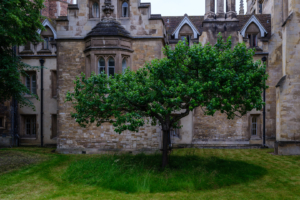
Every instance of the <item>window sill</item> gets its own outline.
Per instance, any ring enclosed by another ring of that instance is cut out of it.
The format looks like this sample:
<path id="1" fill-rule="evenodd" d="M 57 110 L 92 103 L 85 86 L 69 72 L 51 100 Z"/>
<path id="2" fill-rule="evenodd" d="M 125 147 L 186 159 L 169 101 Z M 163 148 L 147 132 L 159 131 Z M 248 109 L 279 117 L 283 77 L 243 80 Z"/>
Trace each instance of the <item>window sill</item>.
<path id="1" fill-rule="evenodd" d="M 261 138 L 257 135 L 251 135 L 250 141 L 251 140 L 261 140 Z"/>
<path id="2" fill-rule="evenodd" d="M 31 50 L 24 50 L 20 52 L 18 53 L 20 54 L 33 54 L 35 53 Z"/>
<path id="3" fill-rule="evenodd" d="M 35 98 L 35 96 L 31 95 L 24 95 L 25 98 Z"/>
<path id="4" fill-rule="evenodd" d="M 36 140 L 38 138 L 34 137 L 23 137 L 25 136 L 22 137 L 21 135 L 20 139 L 31 140 Z"/>
<path id="5" fill-rule="evenodd" d="M 37 52 L 39 54 L 52 54 L 51 50 L 47 49 L 43 49 Z"/>
<path id="6" fill-rule="evenodd" d="M 88 21 L 100 21 L 100 18 L 89 18 Z"/>

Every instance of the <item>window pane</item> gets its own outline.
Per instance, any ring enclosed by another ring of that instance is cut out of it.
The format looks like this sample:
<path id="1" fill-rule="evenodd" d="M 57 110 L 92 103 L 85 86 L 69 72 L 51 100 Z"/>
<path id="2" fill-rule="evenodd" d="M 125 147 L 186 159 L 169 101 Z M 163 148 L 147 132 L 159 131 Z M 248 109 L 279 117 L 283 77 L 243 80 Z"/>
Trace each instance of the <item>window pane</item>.
<path id="1" fill-rule="evenodd" d="M 257 36 L 255 35 L 253 35 L 253 47 L 256 47 L 257 45 L 257 40 L 256 42 Z"/>
<path id="2" fill-rule="evenodd" d="M 105 67 L 105 61 L 102 57 L 99 61 L 99 66 Z"/>
<path id="3" fill-rule="evenodd" d="M 36 75 L 32 75 L 32 86 L 31 90 L 32 94 L 36 94 Z"/>
<path id="4" fill-rule="evenodd" d="M 109 76 L 115 77 L 114 76 L 114 68 L 109 68 Z"/>
<path id="5" fill-rule="evenodd" d="M 122 64 L 122 72 L 126 72 L 125 71 L 127 67 L 127 64 L 126 59 L 123 59 Z"/>
<path id="6" fill-rule="evenodd" d="M 252 135 L 257 135 L 257 117 L 252 117 Z"/>
<path id="7" fill-rule="evenodd" d="M 25 118 L 26 134 L 26 135 L 30 135 L 31 125 L 30 118 Z"/>
<path id="8" fill-rule="evenodd" d="M 3 123 L 3 118 L 0 118 L 0 127 L 4 127 L 3 125 L 4 121 Z"/>
<path id="9" fill-rule="evenodd" d="M 252 39 L 251 35 L 248 35 L 248 36 L 250 47 L 252 47 Z"/>
<path id="10" fill-rule="evenodd" d="M 92 16 L 95 17 L 99 17 L 99 7 L 98 3 L 94 3 L 92 7 Z"/>
<path id="11" fill-rule="evenodd" d="M 181 40 L 184 41 L 185 41 L 186 37 L 187 36 L 181 36 Z"/>
<path id="12" fill-rule="evenodd" d="M 44 38 L 44 49 L 49 49 L 48 44 L 48 38 Z"/>
<path id="13" fill-rule="evenodd" d="M 128 3 L 124 2 L 122 5 L 122 17 L 128 17 Z"/>
<path id="14" fill-rule="evenodd" d="M 99 75 L 101 73 L 105 73 L 105 60 L 102 58 L 100 58 L 98 65 L 99 71 Z"/>
<path id="15" fill-rule="evenodd" d="M 27 89 L 31 92 L 30 83 L 30 76 L 26 76 L 26 85 Z"/>
<path id="16" fill-rule="evenodd" d="M 113 58 L 110 58 L 108 64 L 108 66 L 113 67 L 115 66 L 115 63 Z"/>
<path id="17" fill-rule="evenodd" d="M 105 67 L 100 67 L 99 70 L 99 74 L 104 73 L 105 73 Z"/>
<path id="18" fill-rule="evenodd" d="M 36 122 L 35 117 L 32 117 L 31 120 L 31 129 L 32 127 L 31 131 L 32 135 L 36 135 Z"/>

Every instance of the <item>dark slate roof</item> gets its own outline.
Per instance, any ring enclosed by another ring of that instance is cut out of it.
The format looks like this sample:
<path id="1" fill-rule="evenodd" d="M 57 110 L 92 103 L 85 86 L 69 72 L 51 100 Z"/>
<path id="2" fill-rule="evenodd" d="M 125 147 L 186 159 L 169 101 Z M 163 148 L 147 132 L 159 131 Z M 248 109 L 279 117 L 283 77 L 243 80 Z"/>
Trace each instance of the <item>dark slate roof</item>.
<path id="1" fill-rule="evenodd" d="M 169 40 L 171 40 L 171 35 L 175 30 L 180 23 L 184 18 L 186 16 L 162 16 L 163 19 L 166 27 L 167 33 L 169 36 Z M 271 35 L 271 15 L 269 14 L 259 14 L 254 16 L 257 18 L 267 31 L 268 33 L 266 37 L 266 39 L 270 39 Z M 204 20 L 204 16 L 187 16 L 194 25 L 196 27 L 200 34 L 202 34 L 202 24 Z M 239 29 L 241 30 L 243 27 L 245 25 L 252 15 L 238 15 L 237 18 L 239 21 Z M 169 19 L 169 24 L 168 22 Z"/>
<path id="2" fill-rule="evenodd" d="M 165 16 L 161 17 L 163 18 L 166 28 L 167 32 L 167 34 L 171 35 L 175 30 L 180 23 L 184 18 L 186 16 Z M 202 23 L 204 19 L 204 16 L 187 16 L 194 25 L 196 27 L 200 34 L 202 33 Z M 168 22 L 169 19 L 169 24 Z"/>
<path id="3" fill-rule="evenodd" d="M 269 14 L 258 14 L 254 16 L 260 21 L 260 22 L 264 27 L 268 33 L 265 38 L 268 39 L 272 38 L 271 37 L 271 15 Z M 253 15 L 238 15 L 237 17 L 239 21 L 240 30 L 241 30 L 250 18 Z"/>
<path id="4" fill-rule="evenodd" d="M 113 19 L 105 19 L 100 22 L 93 28 L 91 32 L 88 33 L 86 37 L 97 36 L 119 36 L 131 38 L 130 34 L 121 24 L 121 23 Z"/>

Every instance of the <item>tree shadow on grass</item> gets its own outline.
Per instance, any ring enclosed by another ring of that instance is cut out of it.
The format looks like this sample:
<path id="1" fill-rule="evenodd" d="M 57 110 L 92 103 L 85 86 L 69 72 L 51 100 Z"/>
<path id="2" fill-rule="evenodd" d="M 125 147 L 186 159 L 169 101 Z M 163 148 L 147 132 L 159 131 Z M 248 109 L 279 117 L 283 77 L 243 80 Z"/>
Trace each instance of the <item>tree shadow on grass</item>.
<path id="1" fill-rule="evenodd" d="M 267 169 L 255 165 L 240 161 L 236 161 L 214 157 L 202 157 L 191 155 L 182 156 L 174 155 L 170 157 L 170 165 L 163 172 L 160 167 L 161 159 L 161 155 L 138 155 L 134 156 L 128 155 L 119 155 L 112 156 L 106 155 L 95 158 L 89 158 L 77 161 L 71 164 L 63 175 L 63 180 L 73 183 L 80 184 L 85 184 L 95 186 L 100 186 L 109 189 L 134 193 L 137 192 L 150 192 L 189 191 L 217 189 L 223 187 L 253 181 L 259 179 L 267 173 Z"/>

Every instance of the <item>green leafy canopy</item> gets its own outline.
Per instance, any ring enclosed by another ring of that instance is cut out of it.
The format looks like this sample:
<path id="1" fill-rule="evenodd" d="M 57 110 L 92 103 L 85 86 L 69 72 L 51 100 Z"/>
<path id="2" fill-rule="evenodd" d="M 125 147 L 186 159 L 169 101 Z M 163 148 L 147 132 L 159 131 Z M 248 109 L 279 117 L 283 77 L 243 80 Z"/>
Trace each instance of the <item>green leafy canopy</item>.
<path id="1" fill-rule="evenodd" d="M 105 122 L 112 122 L 116 132 L 120 133 L 125 130 L 136 131 L 149 120 L 152 125 L 159 123 L 164 131 L 168 131 L 172 127 L 177 127 L 177 122 L 197 107 L 201 107 L 207 115 L 213 115 L 217 111 L 227 114 L 228 119 L 233 119 L 236 115 L 241 116 L 254 109 L 261 110 L 263 105 L 262 90 L 268 87 L 265 83 L 267 78 L 265 71 L 266 66 L 261 64 L 260 61 L 254 62 L 253 57 L 255 53 L 253 49 L 247 49 L 245 43 L 239 43 L 233 49 L 230 37 L 225 42 L 220 35 L 215 45 L 208 44 L 204 45 L 200 44 L 189 46 L 183 42 L 179 42 L 173 51 L 168 45 L 164 50 L 165 58 L 153 60 L 142 68 L 135 71 L 126 70 L 124 74 L 118 74 L 113 78 L 103 74 L 96 75 L 93 73 L 88 79 L 84 74 L 76 79 L 74 92 L 67 92 L 66 101 L 72 101 L 76 112 L 70 114 L 81 126 L 85 127 L 89 124 L 96 123 L 98 127 Z"/>
<path id="2" fill-rule="evenodd" d="M 44 7 L 43 0 L 1 0 L 0 3 L 0 86 L 0 103 L 3 103 L 13 97 L 17 100 L 21 106 L 29 106 L 34 108 L 33 104 L 28 99 L 24 97 L 24 94 L 29 94 L 30 92 L 20 80 L 20 75 L 26 76 L 26 70 L 31 70 L 36 69 L 36 67 L 32 67 L 22 62 L 20 57 L 14 55 L 12 47 L 26 44 L 28 42 L 35 42 L 42 41 L 37 31 L 38 29 L 45 30 L 41 22 L 43 18 L 41 15 L 41 9 Z M 39 98 L 35 95 L 32 95 L 36 98 Z"/>

